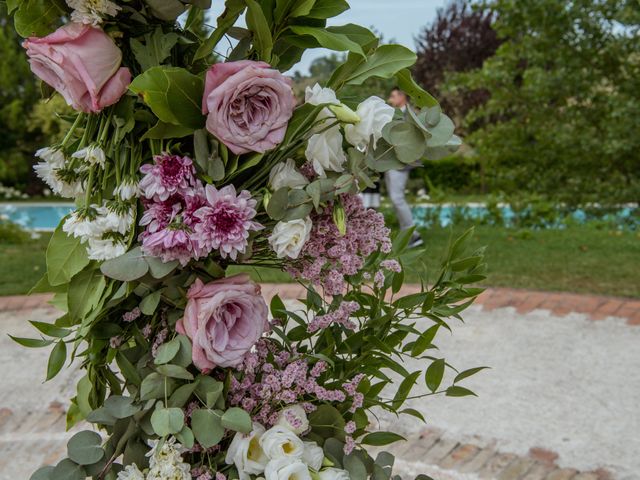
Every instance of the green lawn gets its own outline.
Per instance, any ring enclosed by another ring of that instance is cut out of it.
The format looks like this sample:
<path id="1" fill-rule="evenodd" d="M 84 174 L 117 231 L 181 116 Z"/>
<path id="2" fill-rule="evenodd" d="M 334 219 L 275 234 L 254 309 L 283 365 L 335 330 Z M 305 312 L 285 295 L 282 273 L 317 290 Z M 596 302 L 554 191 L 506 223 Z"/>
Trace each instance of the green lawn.
<path id="1" fill-rule="evenodd" d="M 633 232 L 611 232 L 584 226 L 560 230 L 528 231 L 520 232 L 500 227 L 478 226 L 474 241 L 477 246 L 486 245 L 489 277 L 485 285 L 556 291 L 565 291 L 640 298 L 640 271 L 638 267 L 640 256 L 640 234 Z M 45 270 L 44 253 L 48 239 L 46 235 L 39 239 L 22 245 L 0 244 L 0 295 L 22 294 L 27 292 Z M 460 227 L 452 229 L 438 228 L 426 230 L 422 233 L 427 245 L 428 263 L 436 267 L 451 235 L 460 234 L 465 228 Z M 287 276 L 283 273 L 261 268 L 250 268 L 250 272 L 256 281 L 269 282 L 287 281 Z"/>

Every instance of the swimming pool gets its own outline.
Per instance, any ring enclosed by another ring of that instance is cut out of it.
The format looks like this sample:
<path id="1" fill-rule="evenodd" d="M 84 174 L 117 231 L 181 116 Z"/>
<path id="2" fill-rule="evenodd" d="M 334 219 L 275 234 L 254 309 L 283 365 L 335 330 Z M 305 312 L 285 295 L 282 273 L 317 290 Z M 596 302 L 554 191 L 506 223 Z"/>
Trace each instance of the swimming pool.
<path id="1" fill-rule="evenodd" d="M 0 203 L 0 218 L 10 221 L 28 229 L 44 231 L 51 231 L 55 229 L 62 218 L 71 212 L 75 208 L 73 203 Z"/>

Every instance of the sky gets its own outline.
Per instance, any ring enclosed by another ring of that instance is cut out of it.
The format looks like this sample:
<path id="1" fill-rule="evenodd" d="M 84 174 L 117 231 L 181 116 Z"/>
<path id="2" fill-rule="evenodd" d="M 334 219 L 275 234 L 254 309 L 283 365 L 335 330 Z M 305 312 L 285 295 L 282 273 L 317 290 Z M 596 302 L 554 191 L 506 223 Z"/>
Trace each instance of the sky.
<path id="1" fill-rule="evenodd" d="M 437 9 L 445 4 L 447 0 L 348 0 L 351 5 L 351 9 L 328 21 L 328 25 L 340 25 L 350 23 L 355 23 L 369 28 L 373 28 L 382 35 L 386 42 L 393 41 L 414 49 L 415 45 L 414 38 L 423 26 L 429 23 L 435 18 Z M 321 49 L 314 49 L 306 52 L 302 60 L 292 71 L 299 71 L 304 74 L 308 73 L 309 66 L 313 59 L 325 55 L 328 51 Z M 216 0 L 210 12 L 217 17 L 224 9 L 224 2 Z"/>

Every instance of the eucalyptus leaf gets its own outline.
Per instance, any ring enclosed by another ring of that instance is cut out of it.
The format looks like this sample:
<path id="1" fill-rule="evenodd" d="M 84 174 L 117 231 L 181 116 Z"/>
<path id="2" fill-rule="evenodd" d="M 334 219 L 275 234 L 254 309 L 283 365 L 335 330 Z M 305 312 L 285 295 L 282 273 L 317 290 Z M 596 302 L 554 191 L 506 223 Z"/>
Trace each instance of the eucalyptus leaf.
<path id="1" fill-rule="evenodd" d="M 238 407 L 232 407 L 225 411 L 221 418 L 222 426 L 225 428 L 247 434 L 251 432 L 252 428 L 252 423 L 251 416 L 244 410 Z"/>
<path id="2" fill-rule="evenodd" d="M 205 448 L 209 448 L 218 444 L 224 435 L 224 428 L 221 421 L 221 415 L 217 412 L 207 409 L 196 409 L 191 416 L 191 428 L 196 440 Z"/>
<path id="3" fill-rule="evenodd" d="M 193 375 L 184 368 L 178 365 L 165 364 L 157 366 L 157 371 L 161 374 L 169 377 L 188 380 L 193 380 Z"/>
<path id="4" fill-rule="evenodd" d="M 69 459 L 64 459 L 55 466 L 50 475 L 51 480 L 85 480 L 87 475 L 85 469 L 81 466 Z"/>
<path id="5" fill-rule="evenodd" d="M 53 480 L 52 475 L 55 466 L 48 465 L 42 467 L 37 470 L 30 476 L 29 480 Z"/>
<path id="6" fill-rule="evenodd" d="M 180 432 L 184 426 L 184 412 L 179 408 L 156 408 L 151 417 L 151 423 L 156 434 L 162 437 Z"/>
<path id="7" fill-rule="evenodd" d="M 149 269 L 149 265 L 139 247 L 135 247 L 124 254 L 118 257 L 103 262 L 100 269 L 105 276 L 122 281 L 131 281 L 139 279 L 147 273 Z"/>
<path id="8" fill-rule="evenodd" d="M 156 356 L 153 362 L 157 365 L 168 363 L 175 357 L 178 352 L 180 348 L 180 344 L 179 339 L 175 338 L 159 346 L 157 350 Z"/>
<path id="9" fill-rule="evenodd" d="M 96 432 L 90 431 L 82 431 L 77 433 L 71 438 L 67 444 L 67 454 L 70 459 L 80 465 L 90 465 L 99 461 L 104 457 L 105 453 L 102 447 L 101 448 L 102 438 Z"/>
<path id="10" fill-rule="evenodd" d="M 143 298 L 139 305 L 141 312 L 145 315 L 151 316 L 155 311 L 160 301 L 162 293 L 162 290 L 156 290 Z"/>

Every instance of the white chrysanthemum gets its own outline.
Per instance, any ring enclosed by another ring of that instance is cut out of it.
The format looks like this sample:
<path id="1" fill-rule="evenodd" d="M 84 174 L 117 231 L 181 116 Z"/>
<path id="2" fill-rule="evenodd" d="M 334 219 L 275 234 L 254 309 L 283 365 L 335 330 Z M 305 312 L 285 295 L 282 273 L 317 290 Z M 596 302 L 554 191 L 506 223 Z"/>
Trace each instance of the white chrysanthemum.
<path id="1" fill-rule="evenodd" d="M 124 201 L 136 198 L 140 195 L 140 190 L 139 183 L 135 179 L 129 178 L 125 178 L 120 185 L 115 188 L 113 194 L 117 197 Z"/>
<path id="2" fill-rule="evenodd" d="M 343 138 L 338 124 L 322 132 L 312 135 L 309 140 L 305 152 L 306 159 L 311 162 L 316 173 L 322 178 L 326 177 L 326 170 L 337 172 L 342 172 L 344 168 L 343 164 L 347 161 L 342 146 Z"/>
<path id="3" fill-rule="evenodd" d="M 90 238 L 100 238 L 105 231 L 100 221 L 100 211 L 103 207 L 92 205 L 90 208 L 94 211 L 92 215 L 75 211 L 66 219 L 63 225 L 63 231 L 67 234 L 81 239 L 82 243 L 86 242 Z"/>
<path id="4" fill-rule="evenodd" d="M 97 221 L 104 232 L 110 231 L 119 233 L 125 235 L 130 231 L 133 225 L 134 221 L 133 207 L 129 206 L 119 207 L 113 207 L 110 206 L 98 208 L 99 215 Z"/>
<path id="5" fill-rule="evenodd" d="M 90 165 L 98 165 L 103 168 L 104 168 L 106 158 L 105 153 L 102 148 L 96 145 L 91 145 L 72 154 L 72 157 L 84 160 L 86 162 Z"/>
<path id="6" fill-rule="evenodd" d="M 102 261 L 112 259 L 120 256 L 126 253 L 126 246 L 124 243 L 108 238 L 103 239 L 91 237 L 88 240 L 87 253 L 89 259 Z"/>
<path id="7" fill-rule="evenodd" d="M 79 23 L 97 26 L 102 22 L 104 17 L 109 16 L 116 16 L 121 7 L 117 5 L 109 0 L 66 0 L 67 5 L 74 10 L 71 15 L 72 21 Z"/>
<path id="8" fill-rule="evenodd" d="M 293 189 L 303 187 L 309 183 L 306 177 L 295 168 L 295 162 L 291 159 L 287 159 L 286 162 L 279 162 L 271 169 L 269 177 L 269 184 L 274 191 L 275 191 L 283 187 L 287 187 Z"/>
<path id="9" fill-rule="evenodd" d="M 66 162 L 65 156 L 62 151 L 48 147 L 37 150 L 35 156 L 42 160 L 33 167 L 38 177 L 46 183 L 56 195 L 66 198 L 76 198 L 84 193 L 82 182 L 78 180 L 72 183 L 68 183 L 61 179 L 57 170 L 64 169 Z"/>
<path id="10" fill-rule="evenodd" d="M 389 123 L 393 118 L 395 112 L 394 108 L 388 105 L 379 97 L 371 96 L 358 105 L 356 113 L 361 120 L 357 123 L 345 126 L 345 137 L 350 144 L 361 150 L 365 150 L 373 136 L 373 147 L 375 148 L 377 142 L 382 135 L 382 131 L 385 125 Z"/>
<path id="11" fill-rule="evenodd" d="M 120 471 L 117 476 L 117 480 L 145 480 L 144 475 L 135 464 L 130 464 L 125 467 L 124 470 Z"/>

